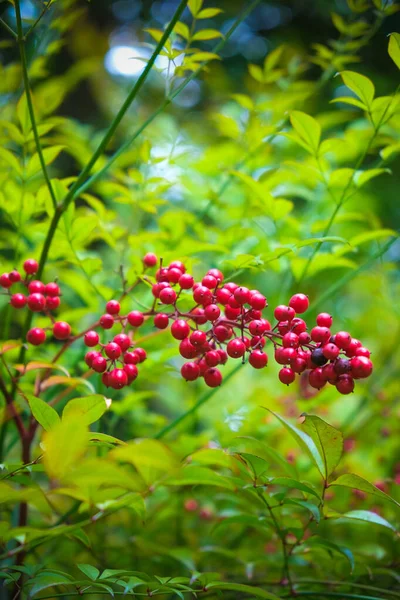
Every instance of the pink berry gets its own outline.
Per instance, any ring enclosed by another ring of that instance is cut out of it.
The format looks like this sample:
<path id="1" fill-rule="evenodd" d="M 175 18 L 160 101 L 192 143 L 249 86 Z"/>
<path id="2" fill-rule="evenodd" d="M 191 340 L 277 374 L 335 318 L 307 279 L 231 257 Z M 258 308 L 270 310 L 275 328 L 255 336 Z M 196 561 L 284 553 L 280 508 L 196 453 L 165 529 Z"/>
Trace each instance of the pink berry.
<path id="1" fill-rule="evenodd" d="M 167 305 L 172 304 L 176 301 L 177 295 L 175 291 L 170 287 L 166 287 L 160 291 L 159 298 L 162 303 Z"/>
<path id="2" fill-rule="evenodd" d="M 27 303 L 29 308 L 34 312 L 39 312 L 43 310 L 45 308 L 46 304 L 46 300 L 44 296 L 42 294 L 38 293 L 33 293 L 35 294 L 30 294 L 27 299 Z"/>
<path id="3" fill-rule="evenodd" d="M 128 381 L 128 376 L 126 372 L 122 369 L 114 369 L 110 372 L 109 377 L 109 384 L 112 388 L 116 389 L 120 389 L 127 385 Z"/>
<path id="4" fill-rule="evenodd" d="M 307 296 L 301 293 L 298 293 L 291 297 L 290 301 L 289 302 L 289 307 L 290 307 L 298 314 L 300 314 L 306 312 L 309 307 L 309 300 Z"/>
<path id="5" fill-rule="evenodd" d="M 180 319 L 178 319 L 172 324 L 171 329 L 171 333 L 174 338 L 178 340 L 182 340 L 188 337 L 188 336 L 190 332 L 190 327 L 186 320 Z"/>
<path id="6" fill-rule="evenodd" d="M 104 348 L 104 350 L 106 354 L 109 358 L 113 360 L 117 359 L 121 355 L 122 351 L 121 347 L 115 342 L 109 342 Z"/>
<path id="7" fill-rule="evenodd" d="M 91 364 L 91 368 L 95 371 L 99 373 L 103 373 L 106 370 L 107 366 L 107 361 L 104 357 L 100 356 L 96 356 L 92 361 Z"/>
<path id="8" fill-rule="evenodd" d="M 235 339 L 230 340 L 227 345 L 227 352 L 230 357 L 235 358 L 239 358 L 243 356 L 246 350 L 246 346 L 244 342 L 239 338 L 235 338 Z"/>
<path id="9" fill-rule="evenodd" d="M 9 278 L 12 283 L 16 283 L 20 281 L 21 281 L 21 277 L 20 273 L 16 270 L 14 270 L 9 273 Z"/>
<path id="10" fill-rule="evenodd" d="M 217 284 L 218 283 L 216 278 L 215 278 L 210 275 L 206 275 L 202 280 L 202 286 L 206 287 L 211 290 L 214 290 Z"/>
<path id="11" fill-rule="evenodd" d="M 156 278 L 157 282 L 167 282 L 167 284 L 169 280 L 168 277 L 168 268 L 163 267 L 163 268 L 160 267 L 156 272 Z"/>
<path id="12" fill-rule="evenodd" d="M 164 313 L 160 313 L 154 316 L 154 325 L 159 329 L 165 329 L 168 327 L 169 321 L 168 315 Z"/>
<path id="13" fill-rule="evenodd" d="M 128 363 L 124 365 L 123 369 L 127 375 L 128 379 L 128 384 L 132 383 L 137 377 L 138 375 L 138 370 L 136 366 L 136 365 Z"/>
<path id="14" fill-rule="evenodd" d="M 45 291 L 45 286 L 41 281 L 37 280 L 34 280 L 30 282 L 28 286 L 28 290 L 30 294 L 38 293 L 43 294 Z"/>
<path id="15" fill-rule="evenodd" d="M 216 387 L 220 386 L 222 381 L 222 375 L 218 368 L 213 367 L 208 369 L 204 372 L 204 378 L 205 382 L 208 386 L 213 388 Z"/>
<path id="16" fill-rule="evenodd" d="M 60 295 L 61 290 L 57 283 L 53 282 L 51 282 L 47 284 L 46 283 L 44 292 L 47 296 L 54 297 Z"/>
<path id="17" fill-rule="evenodd" d="M 33 345 L 37 346 L 42 344 L 46 339 L 46 334 L 44 330 L 40 328 L 33 328 L 28 331 L 27 336 L 27 341 Z"/>
<path id="18" fill-rule="evenodd" d="M 24 262 L 23 267 L 24 271 L 28 274 L 34 274 L 38 271 L 39 267 L 39 265 L 37 261 L 33 259 L 28 259 Z"/>
<path id="19" fill-rule="evenodd" d="M 197 379 L 199 377 L 200 373 L 200 367 L 194 362 L 188 362 L 183 365 L 181 369 L 181 374 L 183 378 L 187 381 L 193 381 Z"/>
<path id="20" fill-rule="evenodd" d="M 143 258 L 143 262 L 146 267 L 153 267 L 157 264 L 158 260 L 157 256 L 153 253 L 147 253 Z"/>
<path id="21" fill-rule="evenodd" d="M 53 334 L 56 339 L 63 340 L 68 339 L 71 333 L 71 326 L 66 322 L 60 321 L 53 324 Z"/>
<path id="22" fill-rule="evenodd" d="M 118 301 L 114 300 L 111 300 L 107 302 L 106 307 L 106 312 L 111 315 L 114 315 L 119 313 L 120 309 L 120 304 Z"/>
<path id="23" fill-rule="evenodd" d="M 281 382 L 288 385 L 292 383 L 295 379 L 295 373 L 292 369 L 288 367 L 285 367 L 280 370 L 278 375 Z"/>
<path id="24" fill-rule="evenodd" d="M 182 273 L 179 269 L 175 268 L 169 268 L 167 273 L 168 281 L 173 284 L 174 284 L 178 283 L 182 275 Z"/>
<path id="25" fill-rule="evenodd" d="M 20 293 L 17 293 L 12 295 L 10 299 L 10 303 L 14 308 L 19 309 L 23 308 L 26 304 L 27 303 L 27 299 L 25 295 Z"/>
<path id="26" fill-rule="evenodd" d="M 8 273 L 3 273 L 0 277 L 0 286 L 6 289 L 10 288 L 12 286 L 13 282 L 11 281 Z"/>
<path id="27" fill-rule="evenodd" d="M 190 498 L 186 500 L 185 499 L 184 506 L 185 511 L 190 512 L 195 512 L 198 510 L 199 506 L 198 502 L 193 498 Z"/>
<path id="28" fill-rule="evenodd" d="M 268 357 L 266 353 L 265 353 L 261 350 L 255 349 L 250 353 L 249 358 L 249 362 L 254 368 L 259 369 L 263 368 L 267 365 L 268 361 Z"/>
<path id="29" fill-rule="evenodd" d="M 179 269 L 183 275 L 186 271 L 186 267 L 182 261 L 176 260 L 177 261 L 173 261 L 169 266 L 170 269 L 173 268 Z"/>
<path id="30" fill-rule="evenodd" d="M 208 270 L 207 276 L 208 275 L 213 277 L 218 281 L 216 282 L 220 283 L 224 280 L 224 276 L 222 272 L 219 270 L 215 268 Z"/>
<path id="31" fill-rule="evenodd" d="M 190 289 L 193 287 L 194 283 L 194 278 L 189 274 L 182 274 L 179 279 L 178 282 L 179 286 L 183 289 Z"/>
<path id="32" fill-rule="evenodd" d="M 119 346 L 123 352 L 127 350 L 131 345 L 131 340 L 128 335 L 127 335 L 123 333 L 119 333 L 121 334 L 117 334 L 113 339 L 113 342 Z"/>
<path id="33" fill-rule="evenodd" d="M 128 313 L 127 318 L 129 324 L 134 327 L 139 327 L 143 324 L 144 320 L 144 315 L 139 311 L 135 310 Z"/>
<path id="34" fill-rule="evenodd" d="M 321 313 L 317 315 L 316 321 L 318 326 L 330 328 L 333 322 L 333 319 L 331 315 L 327 313 Z"/>
<path id="35" fill-rule="evenodd" d="M 104 314 L 100 319 L 100 326 L 104 329 L 110 329 L 113 327 L 114 323 L 114 319 L 112 315 L 110 314 Z"/>

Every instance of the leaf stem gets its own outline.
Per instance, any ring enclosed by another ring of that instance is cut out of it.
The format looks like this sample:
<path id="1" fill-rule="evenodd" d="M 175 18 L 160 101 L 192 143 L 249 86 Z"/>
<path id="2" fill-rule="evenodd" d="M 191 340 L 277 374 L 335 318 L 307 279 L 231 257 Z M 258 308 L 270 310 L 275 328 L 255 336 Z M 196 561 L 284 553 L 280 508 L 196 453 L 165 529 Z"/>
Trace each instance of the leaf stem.
<path id="1" fill-rule="evenodd" d="M 17 34 L 1 17 L 0 19 L 0 23 L 4 28 L 6 30 L 16 39 L 18 38 Z"/>

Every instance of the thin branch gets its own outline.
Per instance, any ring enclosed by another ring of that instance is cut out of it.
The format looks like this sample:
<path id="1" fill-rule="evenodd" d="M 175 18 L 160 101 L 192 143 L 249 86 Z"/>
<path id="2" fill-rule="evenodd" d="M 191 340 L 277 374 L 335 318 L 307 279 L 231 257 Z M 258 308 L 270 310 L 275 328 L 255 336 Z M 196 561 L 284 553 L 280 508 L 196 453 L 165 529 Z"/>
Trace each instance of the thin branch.
<path id="1" fill-rule="evenodd" d="M 1 17 L 0 19 L 0 24 L 16 39 L 18 38 L 17 34 Z"/>

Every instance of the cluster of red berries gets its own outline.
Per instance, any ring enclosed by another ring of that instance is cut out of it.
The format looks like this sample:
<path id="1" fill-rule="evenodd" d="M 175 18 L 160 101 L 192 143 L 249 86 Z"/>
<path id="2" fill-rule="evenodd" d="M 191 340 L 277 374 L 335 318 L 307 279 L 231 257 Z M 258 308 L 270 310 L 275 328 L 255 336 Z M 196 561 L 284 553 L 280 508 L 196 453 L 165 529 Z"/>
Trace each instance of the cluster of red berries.
<path id="1" fill-rule="evenodd" d="M 220 386 L 223 377 L 220 368 L 231 358 L 246 361 L 255 369 L 263 369 L 268 363 L 268 356 L 264 349 L 268 340 L 273 344 L 275 361 L 282 366 L 279 372 L 280 381 L 288 385 L 295 381 L 296 374 L 301 374 L 313 388 L 319 389 L 328 383 L 334 385 L 341 394 L 350 394 L 354 388 L 354 380 L 370 376 L 373 368 L 369 350 L 347 332 L 341 331 L 335 334 L 331 333 L 332 317 L 326 313 L 319 313 L 315 327 L 308 333 L 306 322 L 298 316 L 309 308 L 308 297 L 300 293 L 293 295 L 288 305 L 280 305 L 273 310 L 276 323 L 272 324 L 263 315 L 263 311 L 268 305 L 266 297 L 256 289 L 252 290 L 232 282 L 224 283 L 224 274 L 218 269 L 210 269 L 197 283 L 180 260 L 163 267 L 162 260 L 154 278 L 143 276 L 151 285 L 154 299 L 152 308 L 145 312 L 134 310 L 125 315 L 120 314 L 121 308 L 119 300 L 110 300 L 106 305 L 106 310 L 96 325 L 104 330 L 110 330 L 118 321 L 123 329 L 109 343 L 102 344 L 98 333 L 94 329 L 84 333 L 84 344 L 91 349 L 86 353 L 85 360 L 88 366 L 102 375 L 102 381 L 107 386 L 120 389 L 134 381 L 138 375 L 137 365 L 146 359 L 146 352 L 141 348 L 134 348 L 133 332 L 126 333 L 127 326 L 138 329 L 152 316 L 155 328 L 162 330 L 171 325 L 171 334 L 179 343 L 179 354 L 188 361 L 181 367 L 181 376 L 189 382 L 201 377 L 210 388 Z M 33 311 L 45 310 L 48 300 L 59 299 L 59 287 L 54 283 L 45 285 L 39 281 L 32 281 L 24 280 L 30 294 L 26 301 Z M 57 339 L 66 340 L 71 336 L 71 326 L 64 322 L 55 322 L 53 326 L 53 334 Z M 28 341 L 35 345 L 42 344 L 46 336 L 44 329 L 35 328 L 28 332 Z M 17 272 L 1 275 L 0 282 L 5 288 L 22 279 Z M 159 261 L 155 254 L 149 253 L 143 257 L 144 271 L 157 266 Z M 24 263 L 25 272 L 32 275 L 37 271 L 37 263 L 31 259 Z M 33 297 L 44 298 L 35 304 Z"/>
<path id="2" fill-rule="evenodd" d="M 34 275 L 38 272 L 39 266 L 38 262 L 31 258 L 25 261 L 23 265 L 23 269 L 25 273 L 24 278 L 19 271 L 14 270 L 9 273 L 3 273 L 0 277 L 0 286 L 7 290 L 10 297 L 10 305 L 16 309 L 21 309 L 27 306 L 32 312 L 36 313 L 43 312 L 48 314 L 59 307 L 61 291 L 59 285 L 55 282 L 44 283 L 38 279 L 34 279 Z M 67 339 L 71 333 L 71 328 L 68 323 L 60 321 L 53 323 L 52 329 L 54 337 L 61 340 Z M 46 339 L 46 333 L 45 329 L 35 327 L 29 330 L 27 334 L 27 341 L 37 346 L 43 343 Z M 27 294 L 17 292 L 11 294 L 11 289 L 15 284 L 19 284 L 25 287 Z"/>

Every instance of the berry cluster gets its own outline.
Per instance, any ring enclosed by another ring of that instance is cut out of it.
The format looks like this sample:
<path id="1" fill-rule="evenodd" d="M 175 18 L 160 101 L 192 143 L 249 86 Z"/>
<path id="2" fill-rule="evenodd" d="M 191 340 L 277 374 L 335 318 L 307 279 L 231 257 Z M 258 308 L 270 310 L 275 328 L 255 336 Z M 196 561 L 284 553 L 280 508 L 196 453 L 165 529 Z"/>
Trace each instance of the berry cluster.
<path id="1" fill-rule="evenodd" d="M 23 269 L 25 273 L 24 278 L 19 271 L 14 270 L 9 273 L 3 273 L 0 277 L 0 286 L 7 290 L 10 297 L 10 305 L 16 309 L 21 309 L 27 306 L 29 310 L 35 313 L 43 312 L 47 314 L 59 307 L 61 291 L 59 285 L 55 282 L 44 283 L 38 279 L 34 279 L 34 275 L 38 272 L 39 266 L 38 262 L 31 258 L 25 261 L 23 265 Z M 45 329 L 35 327 L 29 330 L 27 334 L 27 341 L 33 345 L 37 346 L 43 343 L 46 339 L 46 333 Z M 54 322 L 52 328 L 53 334 L 56 339 L 65 340 L 70 336 L 71 328 L 67 322 Z M 12 294 L 10 289 L 18 283 L 26 289 L 27 294 L 17 292 Z"/>
<path id="2" fill-rule="evenodd" d="M 334 385 L 340 394 L 350 394 L 354 388 L 354 380 L 369 377 L 373 368 L 369 350 L 347 332 L 331 333 L 332 317 L 326 313 L 319 313 L 315 326 L 308 332 L 306 322 L 300 317 L 309 307 L 308 297 L 300 293 L 293 295 L 288 305 L 280 305 L 274 309 L 275 324 L 264 318 L 263 311 L 268 305 L 266 297 L 256 289 L 251 290 L 232 282 L 224 282 L 224 275 L 219 269 L 211 269 L 197 283 L 181 261 L 174 261 L 166 267 L 161 261 L 153 279 L 145 274 L 137 280 L 150 282 L 154 301 L 150 310 L 143 312 L 135 310 L 121 316 L 120 300 L 111 300 L 106 304 L 105 312 L 91 329 L 70 339 L 71 327 L 67 322 L 53 322 L 53 334 L 57 339 L 73 341 L 83 336 L 85 345 L 90 349 L 85 356 L 85 362 L 94 371 L 102 374 L 102 381 L 107 386 L 120 389 L 134 381 L 138 375 L 137 365 L 146 359 L 145 349 L 134 347 L 134 331 L 151 318 L 156 328 L 163 330 L 169 327 L 172 335 L 179 343 L 179 353 L 186 360 L 181 369 L 181 375 L 187 382 L 202 378 L 209 387 L 219 387 L 223 378 L 220 368 L 230 359 L 239 359 L 257 369 L 267 367 L 268 355 L 265 351 L 266 342 L 273 344 L 275 361 L 282 367 L 279 372 L 279 381 L 288 385 L 294 382 L 297 374 L 301 374 L 312 388 L 320 389 L 328 383 Z M 34 312 L 51 310 L 53 300 L 59 300 L 60 289 L 56 283 L 46 285 L 39 281 L 30 281 L 28 277 L 37 271 L 37 263 L 31 259 L 24 263 L 24 269 L 28 276 L 23 282 L 17 271 L 0 276 L 0 284 L 7 289 L 15 282 L 20 281 L 28 288 L 29 295 L 25 302 Z M 110 331 L 117 322 L 123 328 L 109 343 L 102 344 L 96 328 Z M 44 329 L 34 328 L 29 331 L 27 337 L 30 344 L 39 345 L 45 341 L 46 335 Z M 143 257 L 144 271 L 156 267 L 159 261 L 155 254 L 149 253 Z M 134 329 L 127 333 L 128 326 Z"/>

